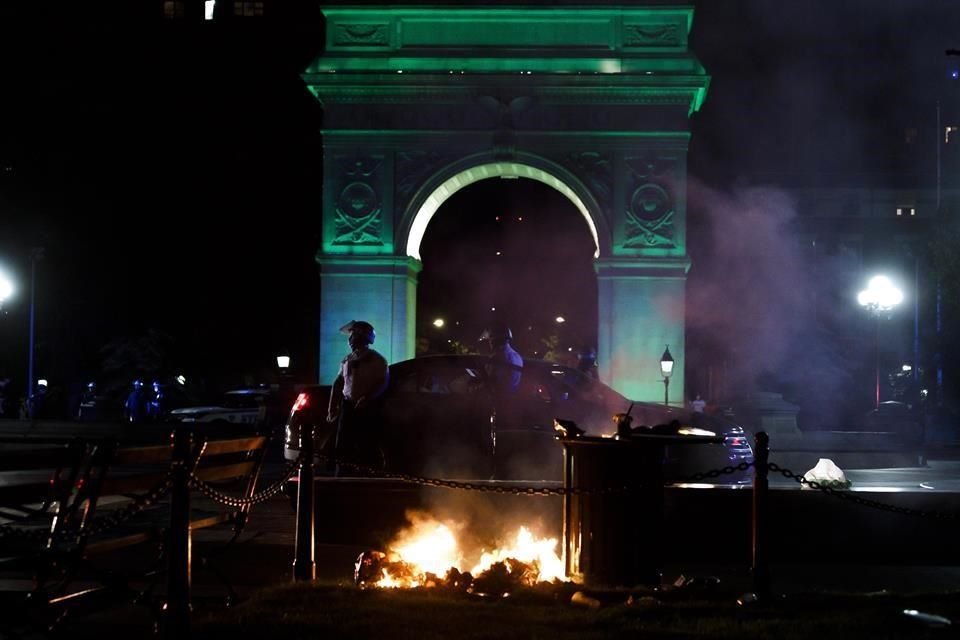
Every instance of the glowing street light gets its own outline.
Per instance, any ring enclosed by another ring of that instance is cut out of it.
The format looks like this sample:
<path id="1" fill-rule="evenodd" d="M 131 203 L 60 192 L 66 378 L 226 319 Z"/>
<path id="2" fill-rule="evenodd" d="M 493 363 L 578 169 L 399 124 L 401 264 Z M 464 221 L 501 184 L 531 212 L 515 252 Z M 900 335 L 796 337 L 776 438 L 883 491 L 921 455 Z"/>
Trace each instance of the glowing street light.
<path id="1" fill-rule="evenodd" d="M 566 320 L 564 316 L 557 316 L 554 321 L 558 324 L 562 324 L 566 322 Z"/>
<path id="2" fill-rule="evenodd" d="M 432 323 L 434 327 L 435 327 L 439 329 L 444 327 L 445 325 L 445 320 L 442 318 L 436 318 Z"/>
<path id="3" fill-rule="evenodd" d="M 3 303 L 6 299 L 12 296 L 15 290 L 12 281 L 0 270 L 0 309 L 2 309 Z"/>
<path id="4" fill-rule="evenodd" d="M 880 399 L 880 321 L 883 315 L 891 310 L 903 301 L 903 293 L 887 276 L 879 275 L 870 279 L 866 289 L 858 293 L 857 302 L 868 311 L 874 314 L 876 322 L 875 384 L 875 408 L 879 409 Z"/>
<path id="5" fill-rule="evenodd" d="M 278 368 L 282 371 L 286 371 L 289 367 L 291 358 L 286 352 L 282 352 L 276 356 L 276 360 Z"/>
<path id="6" fill-rule="evenodd" d="M 664 405 L 669 405 L 669 395 L 668 391 L 669 387 L 669 380 L 673 372 L 674 360 L 669 351 L 669 345 L 667 345 L 660 360 L 660 368 L 664 383 L 665 393 Z"/>
<path id="7" fill-rule="evenodd" d="M 867 288 L 858 294 L 858 303 L 869 311 L 874 312 L 885 312 L 900 304 L 903 300 L 903 293 L 887 276 L 879 275 L 869 279 Z"/>

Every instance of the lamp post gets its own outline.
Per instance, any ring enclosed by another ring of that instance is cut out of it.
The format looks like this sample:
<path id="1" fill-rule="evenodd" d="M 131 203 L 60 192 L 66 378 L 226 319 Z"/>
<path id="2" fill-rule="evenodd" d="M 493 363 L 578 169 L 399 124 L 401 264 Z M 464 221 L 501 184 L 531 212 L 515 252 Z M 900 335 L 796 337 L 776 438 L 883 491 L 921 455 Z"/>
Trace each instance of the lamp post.
<path id="1" fill-rule="evenodd" d="M 32 405 L 35 387 L 34 376 L 35 334 L 36 280 L 36 266 L 38 261 L 42 259 L 44 250 L 41 248 L 33 248 L 31 251 L 31 289 L 30 312 L 29 337 L 28 372 L 27 399 L 28 405 L 32 407 L 30 411 L 32 419 L 33 413 Z"/>
<path id="2" fill-rule="evenodd" d="M 276 356 L 277 365 L 281 372 L 285 374 L 289 368 L 290 364 L 290 355 L 284 351 Z"/>
<path id="3" fill-rule="evenodd" d="M 674 360 L 669 350 L 669 345 L 667 345 L 660 360 L 660 368 L 664 384 L 664 404 L 668 406 L 669 404 L 669 380 L 673 372 Z"/>
<path id="4" fill-rule="evenodd" d="M 879 409 L 880 399 L 880 321 L 883 315 L 887 313 L 903 301 L 903 292 L 890 281 L 886 276 L 878 275 L 870 279 L 866 289 L 859 292 L 857 299 L 858 303 L 868 311 L 874 314 L 876 323 L 875 381 L 875 408 Z"/>

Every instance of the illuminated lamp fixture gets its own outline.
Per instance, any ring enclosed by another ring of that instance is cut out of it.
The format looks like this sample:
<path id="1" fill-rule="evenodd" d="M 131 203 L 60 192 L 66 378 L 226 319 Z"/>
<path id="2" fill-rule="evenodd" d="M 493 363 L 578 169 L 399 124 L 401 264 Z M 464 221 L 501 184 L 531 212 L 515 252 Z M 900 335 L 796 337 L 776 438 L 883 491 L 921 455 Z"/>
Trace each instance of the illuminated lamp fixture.
<path id="1" fill-rule="evenodd" d="M 2 309 L 4 300 L 12 296 L 15 290 L 12 281 L 0 270 L 0 309 Z"/>
<path id="2" fill-rule="evenodd" d="M 673 372 L 674 360 L 669 350 L 669 345 L 667 345 L 660 359 L 660 370 L 663 377 L 664 385 L 664 404 L 669 406 L 669 380 Z"/>

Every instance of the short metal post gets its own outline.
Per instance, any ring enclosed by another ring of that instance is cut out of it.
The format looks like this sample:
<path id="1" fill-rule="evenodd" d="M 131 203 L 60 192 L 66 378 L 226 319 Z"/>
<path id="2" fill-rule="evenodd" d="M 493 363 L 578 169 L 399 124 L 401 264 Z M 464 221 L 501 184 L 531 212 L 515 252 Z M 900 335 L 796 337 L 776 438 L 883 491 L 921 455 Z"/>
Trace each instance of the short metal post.
<path id="1" fill-rule="evenodd" d="M 166 601 L 162 610 L 164 637 L 181 639 L 190 637 L 190 617 L 191 567 L 192 557 L 190 523 L 190 476 L 193 464 L 192 455 L 192 433 L 184 429 L 175 429 L 173 436 L 173 458 L 170 523 Z"/>
<path id="2" fill-rule="evenodd" d="M 757 432 L 754 450 L 754 470 L 752 524 L 752 571 L 754 592 L 758 598 L 766 598 L 769 594 L 770 580 L 767 559 L 766 539 L 767 519 L 767 504 L 769 488 L 768 478 L 769 438 L 765 432 Z"/>
<path id="3" fill-rule="evenodd" d="M 301 461 L 298 478 L 295 550 L 295 556 L 293 564 L 293 581 L 313 581 L 316 577 L 315 554 L 315 524 L 314 471 L 313 466 L 315 425 L 305 424 L 301 427 L 300 440 L 300 449 Z"/>

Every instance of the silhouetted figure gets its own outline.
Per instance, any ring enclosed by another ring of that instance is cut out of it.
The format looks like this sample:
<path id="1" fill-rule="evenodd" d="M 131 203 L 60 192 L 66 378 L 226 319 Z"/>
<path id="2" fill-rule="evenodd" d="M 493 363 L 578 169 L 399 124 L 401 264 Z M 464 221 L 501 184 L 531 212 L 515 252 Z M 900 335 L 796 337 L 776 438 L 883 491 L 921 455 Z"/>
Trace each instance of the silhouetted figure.
<path id="1" fill-rule="evenodd" d="M 337 424 L 335 449 L 338 462 L 336 474 L 341 476 L 341 461 L 382 468 L 384 462 L 380 445 L 380 434 L 378 418 L 379 400 L 387 388 L 389 377 L 389 371 L 386 359 L 370 347 L 375 341 L 375 331 L 370 323 L 363 321 L 352 321 L 341 327 L 340 332 L 347 335 L 351 352 L 341 361 L 339 373 L 333 384 L 328 409 L 327 422 Z"/>
<path id="2" fill-rule="evenodd" d="M 91 381 L 87 384 L 85 389 L 81 395 L 77 416 L 80 421 L 95 421 L 97 418 L 96 387 L 96 383 Z"/>
<path id="3" fill-rule="evenodd" d="M 488 342 L 490 351 L 490 360 L 486 367 L 486 371 L 493 402 L 489 428 L 489 448 L 492 478 L 498 477 L 501 471 L 497 455 L 497 430 L 519 424 L 521 409 L 514 400 L 521 381 L 524 362 L 522 356 L 510 345 L 513 338 L 510 328 L 502 324 L 493 324 L 481 334 L 480 340 Z"/>
<path id="4" fill-rule="evenodd" d="M 0 378 L 0 418 L 5 418 L 14 413 L 14 398 L 12 394 L 12 388 L 11 379 L 5 375 Z"/>
<path id="5" fill-rule="evenodd" d="M 146 419 L 152 422 L 157 422 L 161 421 L 166 410 L 165 404 L 166 398 L 161 384 L 157 381 L 153 381 L 150 393 L 146 403 Z"/>
<path id="6" fill-rule="evenodd" d="M 599 380 L 596 350 L 590 346 L 582 346 L 578 354 L 578 359 L 577 370 L 588 376 L 591 380 L 595 381 Z"/>
<path id="7" fill-rule="evenodd" d="M 132 385 L 132 390 L 128 395 L 124 404 L 124 417 L 126 421 L 134 424 L 143 422 L 145 416 L 146 406 L 146 401 L 145 394 L 143 390 L 143 384 L 141 380 L 135 380 Z"/>
<path id="8" fill-rule="evenodd" d="M 707 402 L 703 400 L 699 392 L 691 403 L 691 406 L 694 413 L 704 413 Z"/>
<path id="9" fill-rule="evenodd" d="M 30 397 L 27 402 L 28 413 L 31 420 L 46 418 L 48 389 L 46 383 L 41 381 L 37 383 L 34 393 Z"/>
<path id="10" fill-rule="evenodd" d="M 502 397 L 513 395 L 519 388 L 524 363 L 521 355 L 511 345 L 513 337 L 510 328 L 501 324 L 494 324 L 480 335 L 480 341 L 485 341 L 489 344 L 490 356 L 490 362 L 487 368 L 487 375 L 491 383 L 491 388 L 495 395 Z"/>

